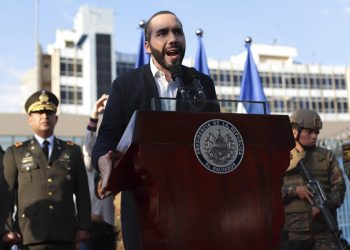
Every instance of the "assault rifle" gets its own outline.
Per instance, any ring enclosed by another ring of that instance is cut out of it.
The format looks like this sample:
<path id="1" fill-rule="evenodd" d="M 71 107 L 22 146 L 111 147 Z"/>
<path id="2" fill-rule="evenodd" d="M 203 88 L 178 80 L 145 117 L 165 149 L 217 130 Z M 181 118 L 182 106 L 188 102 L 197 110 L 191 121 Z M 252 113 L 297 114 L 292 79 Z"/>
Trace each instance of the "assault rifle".
<path id="1" fill-rule="evenodd" d="M 327 199 L 326 195 L 319 181 L 312 177 L 302 160 L 299 161 L 300 167 L 302 174 L 306 180 L 309 188 L 311 191 L 313 195 L 312 200 L 313 198 L 313 203 L 312 205 L 318 208 L 323 216 L 324 219 L 329 229 L 338 243 L 339 247 L 340 250 L 344 250 L 343 246 L 340 240 L 340 235 L 341 233 L 333 216 L 326 205 Z"/>

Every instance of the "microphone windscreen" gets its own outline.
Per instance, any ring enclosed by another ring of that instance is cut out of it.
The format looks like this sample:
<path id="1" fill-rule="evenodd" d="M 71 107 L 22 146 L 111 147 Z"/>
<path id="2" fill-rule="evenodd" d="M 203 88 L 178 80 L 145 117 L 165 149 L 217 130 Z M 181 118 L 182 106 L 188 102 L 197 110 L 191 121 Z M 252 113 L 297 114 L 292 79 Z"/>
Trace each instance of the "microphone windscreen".
<path id="1" fill-rule="evenodd" d="M 177 77 L 181 77 L 183 76 L 183 72 L 180 64 L 175 64 L 177 65 L 173 65 L 170 69 L 170 72 L 173 79 L 175 79 Z"/>

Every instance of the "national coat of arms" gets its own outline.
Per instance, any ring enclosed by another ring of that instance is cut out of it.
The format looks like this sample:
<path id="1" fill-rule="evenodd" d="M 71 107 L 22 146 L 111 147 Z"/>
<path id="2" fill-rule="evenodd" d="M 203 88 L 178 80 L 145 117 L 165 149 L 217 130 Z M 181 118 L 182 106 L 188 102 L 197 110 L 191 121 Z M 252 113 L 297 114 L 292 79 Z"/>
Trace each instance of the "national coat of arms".
<path id="1" fill-rule="evenodd" d="M 244 144 L 241 135 L 234 125 L 224 120 L 216 119 L 214 120 L 210 120 L 202 124 L 198 129 L 194 138 L 194 149 L 197 157 L 201 164 L 208 170 L 215 173 L 224 174 L 233 171 L 240 163 L 244 154 Z"/>

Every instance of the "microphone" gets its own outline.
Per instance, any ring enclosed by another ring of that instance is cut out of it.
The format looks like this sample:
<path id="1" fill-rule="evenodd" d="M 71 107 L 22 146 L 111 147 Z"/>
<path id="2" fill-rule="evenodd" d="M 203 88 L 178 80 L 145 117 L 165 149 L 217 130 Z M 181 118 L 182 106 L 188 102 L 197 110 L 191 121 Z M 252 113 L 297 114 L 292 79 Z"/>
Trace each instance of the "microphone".
<path id="1" fill-rule="evenodd" d="M 170 69 L 171 76 L 172 78 L 175 82 L 179 92 L 180 92 L 181 99 L 187 99 L 187 93 L 183 80 L 183 72 L 181 67 L 182 66 L 178 64 L 173 66 Z"/>
<path id="2" fill-rule="evenodd" d="M 195 96 L 199 99 L 201 100 L 205 100 L 206 99 L 206 95 L 205 95 L 203 87 L 198 76 L 197 75 L 193 75 L 192 78 L 192 84 L 194 88 L 195 92 Z"/>

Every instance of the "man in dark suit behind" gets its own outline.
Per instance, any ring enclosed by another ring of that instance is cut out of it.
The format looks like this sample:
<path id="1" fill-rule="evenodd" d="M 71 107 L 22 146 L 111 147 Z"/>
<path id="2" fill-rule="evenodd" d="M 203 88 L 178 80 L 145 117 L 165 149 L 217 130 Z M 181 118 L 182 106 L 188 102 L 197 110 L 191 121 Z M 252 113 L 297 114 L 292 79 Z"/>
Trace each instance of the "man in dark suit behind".
<path id="1" fill-rule="evenodd" d="M 17 205 L 16 221 L 12 221 L 11 210 L 7 212 L 8 218 L 7 229 L 3 235 L 3 241 L 9 244 L 22 244 L 24 249 L 46 250 L 75 249 L 75 244 L 88 238 L 91 225 L 91 210 L 88 183 L 80 147 L 69 141 L 60 140 L 54 136 L 54 129 L 58 119 L 56 112 L 59 101 L 55 95 L 48 91 L 42 90 L 31 95 L 26 102 L 25 107 L 28 117 L 28 122 L 34 133 L 33 139 L 23 142 L 19 142 L 7 149 L 4 158 L 4 175 L 5 183 L 11 196 L 10 203 L 10 210 Z M 76 196 L 75 202 L 72 195 Z"/>
<path id="2" fill-rule="evenodd" d="M 151 99 L 160 97 L 179 98 L 180 92 L 170 73 L 170 69 L 175 66 L 179 67 L 183 75 L 183 81 L 186 85 L 191 82 L 194 75 L 198 78 L 203 88 L 204 93 L 207 99 L 216 99 L 215 87 L 211 78 L 193 69 L 181 65 L 185 54 L 186 44 L 182 24 L 175 14 L 169 11 L 161 11 L 154 14 L 147 22 L 145 28 L 145 46 L 147 53 L 151 54 L 150 63 L 123 75 L 121 75 L 114 81 L 109 94 L 109 97 L 92 156 L 93 163 L 101 172 L 103 176 L 112 169 L 112 154 L 123 134 L 131 117 L 135 110 L 151 110 Z M 122 192 L 122 225 L 124 238 L 127 249 L 139 249 L 140 245 L 138 242 L 138 232 L 132 221 L 134 213 L 129 211 L 133 210 L 132 194 L 129 192 Z M 195 93 L 190 91 L 189 95 L 191 99 Z M 130 223 L 124 223 L 127 216 Z M 131 234 L 132 238 L 128 239 Z"/>

